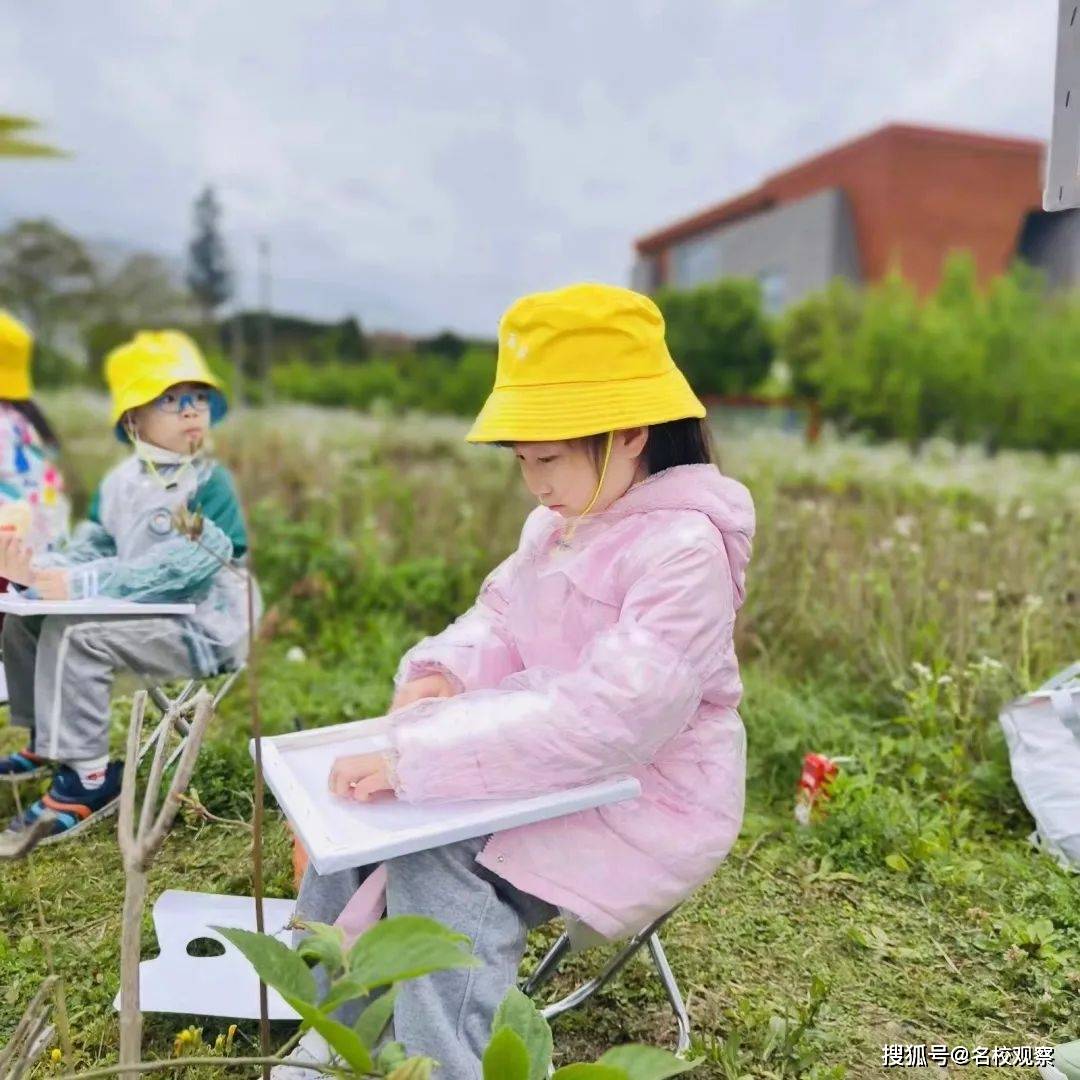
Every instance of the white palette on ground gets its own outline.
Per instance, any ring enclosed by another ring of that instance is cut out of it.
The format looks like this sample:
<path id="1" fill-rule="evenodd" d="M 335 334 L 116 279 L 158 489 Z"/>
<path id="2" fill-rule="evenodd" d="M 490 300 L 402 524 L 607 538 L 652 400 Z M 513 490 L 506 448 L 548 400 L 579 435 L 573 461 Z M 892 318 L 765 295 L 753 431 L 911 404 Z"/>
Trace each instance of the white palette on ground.
<path id="1" fill-rule="evenodd" d="M 408 803 L 384 796 L 367 803 L 356 803 L 333 796 L 328 789 L 328 776 L 333 759 L 346 754 L 376 753 L 390 746 L 385 732 L 395 717 L 383 717 L 262 739 L 264 777 L 297 833 L 318 873 L 324 874 L 375 862 L 639 796 L 642 788 L 636 779 L 625 777 L 528 798 Z"/>
<path id="2" fill-rule="evenodd" d="M 104 597 L 94 597 L 77 600 L 51 600 L 29 599 L 14 593 L 0 593 L 0 612 L 20 616 L 55 615 L 192 615 L 196 605 L 189 603 L 148 603 L 120 600 Z"/>
<path id="3" fill-rule="evenodd" d="M 242 954 L 211 927 L 216 926 L 256 931 L 254 898 L 169 890 L 160 895 L 153 909 L 153 918 L 161 955 L 140 964 L 140 1011 L 256 1019 L 259 1015 L 259 982 L 253 968 Z M 294 900 L 266 899 L 264 903 L 264 923 L 266 931 L 291 946 L 291 930 L 286 929 L 295 907 Z M 268 990 L 268 1007 L 270 1020 L 293 1020 L 299 1017 L 275 990 Z M 224 954 L 216 956 L 190 956 L 187 949 L 192 942 L 208 938 L 222 945 Z M 119 1009 L 119 993 L 113 1005 Z"/>

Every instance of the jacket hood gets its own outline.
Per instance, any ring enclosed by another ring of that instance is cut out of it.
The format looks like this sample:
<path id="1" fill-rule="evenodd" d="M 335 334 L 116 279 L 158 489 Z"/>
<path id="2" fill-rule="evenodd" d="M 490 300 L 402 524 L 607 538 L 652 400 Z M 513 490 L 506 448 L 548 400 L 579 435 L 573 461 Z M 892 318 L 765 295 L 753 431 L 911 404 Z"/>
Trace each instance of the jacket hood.
<path id="1" fill-rule="evenodd" d="M 636 515 L 667 510 L 692 510 L 705 514 L 721 535 L 728 557 L 737 602 L 741 604 L 745 595 L 745 578 L 755 527 L 755 510 L 750 492 L 742 483 L 726 476 L 713 464 L 693 464 L 670 467 L 638 483 L 603 512 L 588 515 L 582 522 L 592 519 L 608 522 Z"/>
<path id="2" fill-rule="evenodd" d="M 627 493 L 596 517 L 613 518 L 660 510 L 696 510 L 707 515 L 720 533 L 737 532 L 752 538 L 755 527 L 754 505 L 748 489 L 740 482 L 724 475 L 712 463 L 674 466 L 653 475 L 630 488 Z"/>

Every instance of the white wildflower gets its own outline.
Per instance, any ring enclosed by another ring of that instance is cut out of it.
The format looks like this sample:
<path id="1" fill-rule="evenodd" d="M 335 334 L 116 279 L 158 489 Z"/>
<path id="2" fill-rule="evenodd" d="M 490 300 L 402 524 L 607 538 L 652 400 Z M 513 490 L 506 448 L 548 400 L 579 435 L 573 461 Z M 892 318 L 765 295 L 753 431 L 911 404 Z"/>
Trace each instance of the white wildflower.
<path id="1" fill-rule="evenodd" d="M 307 659 L 305 651 L 299 646 L 294 645 L 288 649 L 285 657 L 288 662 L 301 663 L 306 662 Z"/>
<path id="2" fill-rule="evenodd" d="M 1019 521 L 1028 521 L 1035 517 L 1036 511 L 1034 507 L 1028 503 L 1022 503 L 1018 509 L 1016 516 Z"/>
<path id="3" fill-rule="evenodd" d="M 976 602 L 982 604 L 989 604 L 994 602 L 995 596 L 993 590 L 984 589 L 974 591 L 973 597 Z"/>
<path id="4" fill-rule="evenodd" d="M 988 535 L 989 531 L 987 524 L 980 520 L 973 520 L 969 526 L 969 532 L 974 535 L 980 536 L 984 536 Z"/>
<path id="5" fill-rule="evenodd" d="M 914 517 L 910 515 L 901 515 L 894 520 L 893 527 L 897 534 L 906 539 L 910 537 L 914 530 L 916 522 Z"/>

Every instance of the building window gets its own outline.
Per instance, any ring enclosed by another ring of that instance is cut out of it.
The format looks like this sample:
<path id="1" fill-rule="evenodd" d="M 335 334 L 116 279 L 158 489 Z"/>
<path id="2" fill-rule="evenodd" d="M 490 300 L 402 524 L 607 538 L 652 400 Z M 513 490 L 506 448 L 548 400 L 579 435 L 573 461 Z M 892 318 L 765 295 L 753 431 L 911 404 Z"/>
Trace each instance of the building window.
<path id="1" fill-rule="evenodd" d="M 703 236 L 692 238 L 675 245 L 670 251 L 669 276 L 669 284 L 678 288 L 688 288 L 714 281 L 720 277 L 722 272 L 722 245 L 720 236 L 716 234 L 709 234 Z"/>
<path id="2" fill-rule="evenodd" d="M 774 315 L 780 312 L 785 305 L 787 298 L 787 274 L 784 269 L 776 268 L 772 268 L 758 273 L 758 279 L 761 290 L 763 307 L 766 313 Z"/>

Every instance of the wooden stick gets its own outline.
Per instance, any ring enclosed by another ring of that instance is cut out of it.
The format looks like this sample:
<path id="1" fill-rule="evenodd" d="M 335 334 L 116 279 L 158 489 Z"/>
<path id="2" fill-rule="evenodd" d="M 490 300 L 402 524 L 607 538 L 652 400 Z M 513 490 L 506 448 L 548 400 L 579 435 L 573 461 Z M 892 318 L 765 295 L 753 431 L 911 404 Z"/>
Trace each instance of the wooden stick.
<path id="1" fill-rule="evenodd" d="M 151 766 L 144 794 L 138 829 L 138 840 L 142 840 L 150 823 L 156 805 L 164 767 L 165 757 L 172 729 L 171 708 L 162 719 L 158 729 L 160 733 L 155 743 Z"/>
<path id="2" fill-rule="evenodd" d="M 134 836 L 134 807 L 138 753 L 143 729 L 148 694 L 144 691 L 139 691 L 134 697 L 130 716 L 127 740 L 126 766 L 123 773 L 118 815 L 118 839 L 121 853 L 126 863 L 127 853 L 125 847 L 129 838 Z"/>
<path id="3" fill-rule="evenodd" d="M 156 746 L 139 818 L 135 821 L 135 799 L 139 741 L 144 724 L 147 695 L 144 691 L 137 695 L 133 704 L 128 736 L 128 765 L 123 776 L 119 813 L 118 838 L 125 871 L 125 888 L 122 922 L 121 957 L 120 1058 L 121 1071 L 134 1078 L 141 1055 L 142 1026 L 139 979 L 142 921 L 147 895 L 147 875 L 150 865 L 163 843 L 180 807 L 180 798 L 190 781 L 201 745 L 214 710 L 214 700 L 203 687 L 193 699 L 190 706 L 194 713 L 178 764 L 158 810 L 157 803 L 171 723 L 164 727 Z"/>
<path id="4" fill-rule="evenodd" d="M 54 990 L 59 981 L 57 976 L 51 974 L 42 982 L 33 998 L 26 1008 L 11 1037 L 5 1047 L 0 1052 L 0 1077 L 7 1078 L 13 1066 L 12 1062 L 20 1058 L 20 1047 L 29 1044 L 29 1034 L 37 1019 L 44 1016 L 47 1010 L 46 999 Z"/>
<path id="5" fill-rule="evenodd" d="M 161 1070 L 181 1069 L 199 1066 L 208 1066 L 222 1068 L 261 1066 L 266 1069 L 284 1063 L 281 1058 L 272 1056 L 235 1058 L 206 1056 L 200 1057 L 193 1056 L 147 1062 L 141 1061 L 130 1067 L 130 1072 L 145 1073 Z M 288 1061 L 288 1065 L 315 1073 L 355 1076 L 350 1070 L 343 1068 L 340 1063 L 328 1062 Z M 127 1070 L 127 1066 L 117 1065 L 62 1075 L 55 1080 L 90 1080 L 117 1075 Z"/>
<path id="6" fill-rule="evenodd" d="M 262 841 L 264 806 L 264 784 L 262 764 L 262 729 L 259 702 L 258 659 L 256 654 L 254 589 L 253 578 L 249 569 L 247 581 L 248 647 L 248 666 L 251 701 L 252 732 L 254 745 L 254 801 L 252 831 L 253 877 L 256 924 L 257 933 L 264 933 Z M 270 1036 L 267 987 L 260 977 L 259 990 L 260 1051 L 265 1058 L 270 1056 Z M 270 1080 L 270 1066 L 263 1064 L 263 1080 Z M 253 553 L 249 536 L 248 560 L 252 560 Z"/>
<path id="7" fill-rule="evenodd" d="M 147 891 L 146 871 L 136 866 L 125 866 L 125 885 L 122 916 L 121 951 L 121 1003 L 119 1024 L 120 1030 L 120 1062 L 125 1065 L 133 1065 L 140 1059 L 142 1046 L 142 1017 L 140 1005 L 139 968 L 141 952 L 142 917 Z"/>

